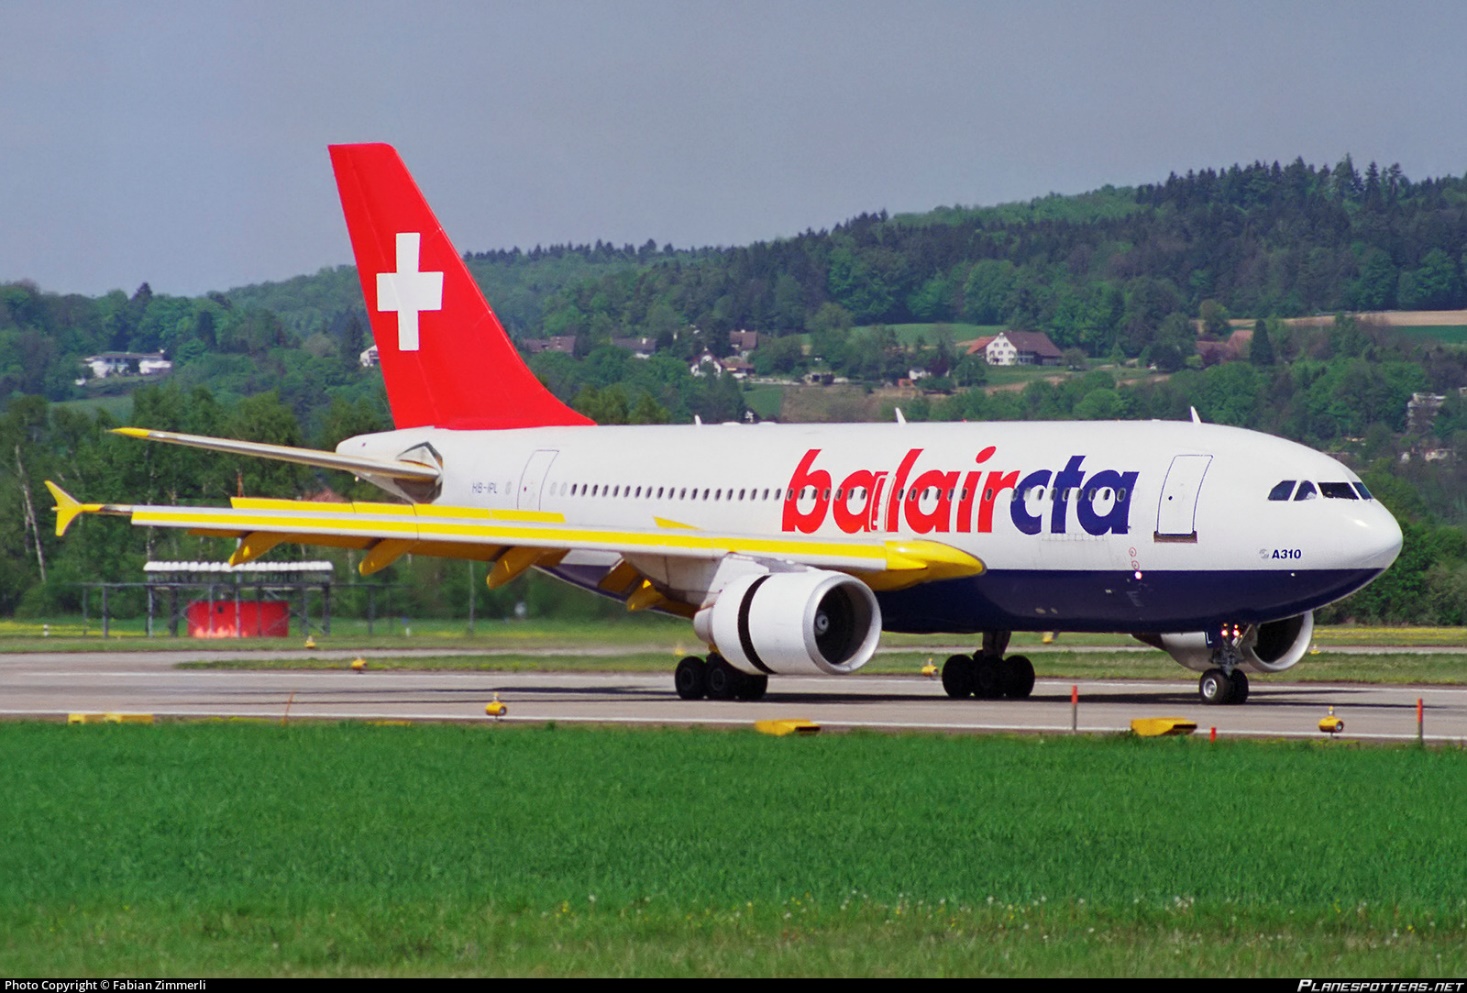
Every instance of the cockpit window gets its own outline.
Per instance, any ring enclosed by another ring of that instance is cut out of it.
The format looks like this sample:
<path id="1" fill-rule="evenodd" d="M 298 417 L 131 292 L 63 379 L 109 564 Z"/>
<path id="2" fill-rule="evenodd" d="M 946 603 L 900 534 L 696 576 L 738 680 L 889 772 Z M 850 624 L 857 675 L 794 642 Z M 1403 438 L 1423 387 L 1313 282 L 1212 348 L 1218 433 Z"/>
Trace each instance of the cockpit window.
<path id="1" fill-rule="evenodd" d="M 1295 501 L 1311 500 L 1317 498 L 1317 492 L 1313 483 L 1306 480 L 1301 483 L 1294 497 Z"/>
<path id="2" fill-rule="evenodd" d="M 1355 482 L 1353 485 L 1361 498 L 1365 500 L 1371 500 L 1374 498 L 1363 482 Z"/>
<path id="3" fill-rule="evenodd" d="M 1321 492 L 1327 498 L 1356 500 L 1358 496 L 1353 488 L 1349 483 L 1341 482 L 1324 482 L 1319 484 Z"/>
<path id="4" fill-rule="evenodd" d="M 1268 496 L 1269 501 L 1288 501 L 1291 495 L 1296 481 L 1292 480 L 1286 480 L 1280 482 L 1273 487 Z"/>

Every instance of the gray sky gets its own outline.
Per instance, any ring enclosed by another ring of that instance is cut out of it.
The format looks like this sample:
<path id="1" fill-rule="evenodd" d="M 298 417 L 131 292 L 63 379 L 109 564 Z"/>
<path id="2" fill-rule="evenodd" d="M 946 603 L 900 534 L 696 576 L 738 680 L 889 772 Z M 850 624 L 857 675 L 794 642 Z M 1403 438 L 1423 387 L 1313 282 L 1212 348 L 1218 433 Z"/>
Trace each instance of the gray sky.
<path id="1" fill-rule="evenodd" d="M 95 2 L 0 0 L 0 281 L 31 278 L 50 291 L 96 294 L 149 281 L 155 291 L 186 295 L 307 273 L 351 260 L 325 147 L 346 140 L 396 144 L 460 251 L 574 241 L 726 246 L 824 228 L 866 210 L 919 211 L 946 204 L 989 204 L 1164 179 L 1169 172 L 1262 159 L 1399 163 L 1411 178 L 1467 173 L 1467 4 L 1456 2 L 947 2 L 656 0 L 409 2 Z"/>

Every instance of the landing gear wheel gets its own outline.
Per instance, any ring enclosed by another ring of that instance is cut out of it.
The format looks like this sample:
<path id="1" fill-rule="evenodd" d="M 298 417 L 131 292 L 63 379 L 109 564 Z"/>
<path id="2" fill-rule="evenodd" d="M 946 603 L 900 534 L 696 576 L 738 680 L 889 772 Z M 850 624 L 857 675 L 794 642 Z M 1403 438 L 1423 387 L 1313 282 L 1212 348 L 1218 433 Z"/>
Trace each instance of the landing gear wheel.
<path id="1" fill-rule="evenodd" d="M 1231 675 L 1231 696 L 1228 702 L 1235 705 L 1241 705 L 1247 700 L 1250 688 L 1247 675 L 1240 669 L 1235 669 Z"/>
<path id="2" fill-rule="evenodd" d="M 686 657 L 679 662 L 675 670 L 674 681 L 678 696 L 685 700 L 698 700 L 707 695 L 707 664 L 701 659 L 694 657 Z"/>
<path id="3" fill-rule="evenodd" d="M 974 659 L 973 675 L 974 695 L 980 699 L 997 699 L 1004 695 L 1003 672 L 999 660 L 984 656 L 980 656 Z"/>
<path id="4" fill-rule="evenodd" d="M 752 676 L 740 673 L 741 681 L 735 692 L 736 699 L 743 701 L 756 701 L 762 699 L 767 691 L 768 681 L 768 675 Z"/>
<path id="5" fill-rule="evenodd" d="M 944 690 L 952 698 L 959 699 L 973 695 L 973 659 L 965 655 L 954 655 L 947 660 L 942 669 L 941 678 Z"/>
<path id="6" fill-rule="evenodd" d="M 1035 671 L 1031 662 L 1026 656 L 1016 655 L 1008 658 L 1002 664 L 1004 672 L 1003 687 L 1004 695 L 1012 699 L 1026 699 L 1031 695 L 1035 682 Z"/>
<path id="7" fill-rule="evenodd" d="M 1214 668 L 1206 671 L 1199 680 L 1199 694 L 1202 703 L 1210 705 L 1220 705 L 1227 704 L 1233 698 L 1234 684 L 1228 674 L 1222 668 Z"/>
<path id="8" fill-rule="evenodd" d="M 742 674 L 721 657 L 716 655 L 710 655 L 707 664 L 706 690 L 708 698 L 714 700 L 733 700 L 738 690 Z"/>

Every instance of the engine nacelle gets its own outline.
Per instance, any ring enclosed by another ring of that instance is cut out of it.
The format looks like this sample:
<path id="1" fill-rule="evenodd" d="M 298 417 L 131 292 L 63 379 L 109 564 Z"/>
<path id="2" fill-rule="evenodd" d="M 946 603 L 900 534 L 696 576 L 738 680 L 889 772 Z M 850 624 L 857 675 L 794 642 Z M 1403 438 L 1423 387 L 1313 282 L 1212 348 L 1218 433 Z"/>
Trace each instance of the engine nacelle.
<path id="1" fill-rule="evenodd" d="M 1249 626 L 1244 632 L 1237 645 L 1242 661 L 1240 668 L 1257 673 L 1278 673 L 1290 668 L 1306 655 L 1311 642 L 1314 624 L 1312 611 L 1298 616 Z M 1203 672 L 1215 666 L 1214 655 L 1215 638 L 1203 631 L 1181 634 L 1136 635 L 1141 640 L 1165 651 L 1180 664 L 1194 671 Z"/>
<path id="2" fill-rule="evenodd" d="M 743 576 L 726 585 L 712 606 L 697 612 L 692 623 L 699 637 L 712 644 L 731 665 L 748 674 L 846 674 L 861 668 L 875 653 L 881 630 L 880 608 L 871 589 L 858 580 L 840 573 L 818 570 Z"/>

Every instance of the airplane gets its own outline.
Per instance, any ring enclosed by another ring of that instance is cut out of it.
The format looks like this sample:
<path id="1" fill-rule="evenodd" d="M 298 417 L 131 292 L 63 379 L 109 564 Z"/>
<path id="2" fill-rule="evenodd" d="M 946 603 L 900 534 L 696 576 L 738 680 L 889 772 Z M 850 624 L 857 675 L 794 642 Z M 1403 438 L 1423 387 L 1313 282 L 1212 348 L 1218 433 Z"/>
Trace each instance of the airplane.
<path id="1" fill-rule="evenodd" d="M 873 657 L 882 631 L 978 635 L 980 648 L 947 659 L 940 684 L 950 697 L 1026 699 L 1036 683 L 1032 662 L 1007 650 L 1013 632 L 1117 632 L 1131 634 L 1200 674 L 1199 697 L 1206 704 L 1241 704 L 1249 694 L 1248 673 L 1278 673 L 1301 661 L 1312 641 L 1314 611 L 1366 585 L 1394 562 L 1403 539 L 1396 520 L 1345 465 L 1305 446 L 1250 430 L 1192 421 L 821 424 L 598 426 L 553 396 L 526 366 L 396 151 L 386 144 L 351 144 L 329 150 L 396 428 L 346 439 L 331 452 L 138 428 L 117 428 L 121 435 L 350 472 L 397 498 L 391 502 L 324 503 L 239 496 L 228 508 L 81 503 L 52 483 L 59 536 L 83 514 L 126 516 L 137 526 L 175 528 L 236 541 L 230 563 L 248 562 L 284 542 L 359 549 L 367 576 L 409 553 L 490 562 L 488 586 L 498 588 L 532 567 L 639 609 L 686 617 L 709 652 L 677 663 L 672 686 L 682 699 L 755 700 L 766 694 L 770 675 L 855 673 Z"/>

